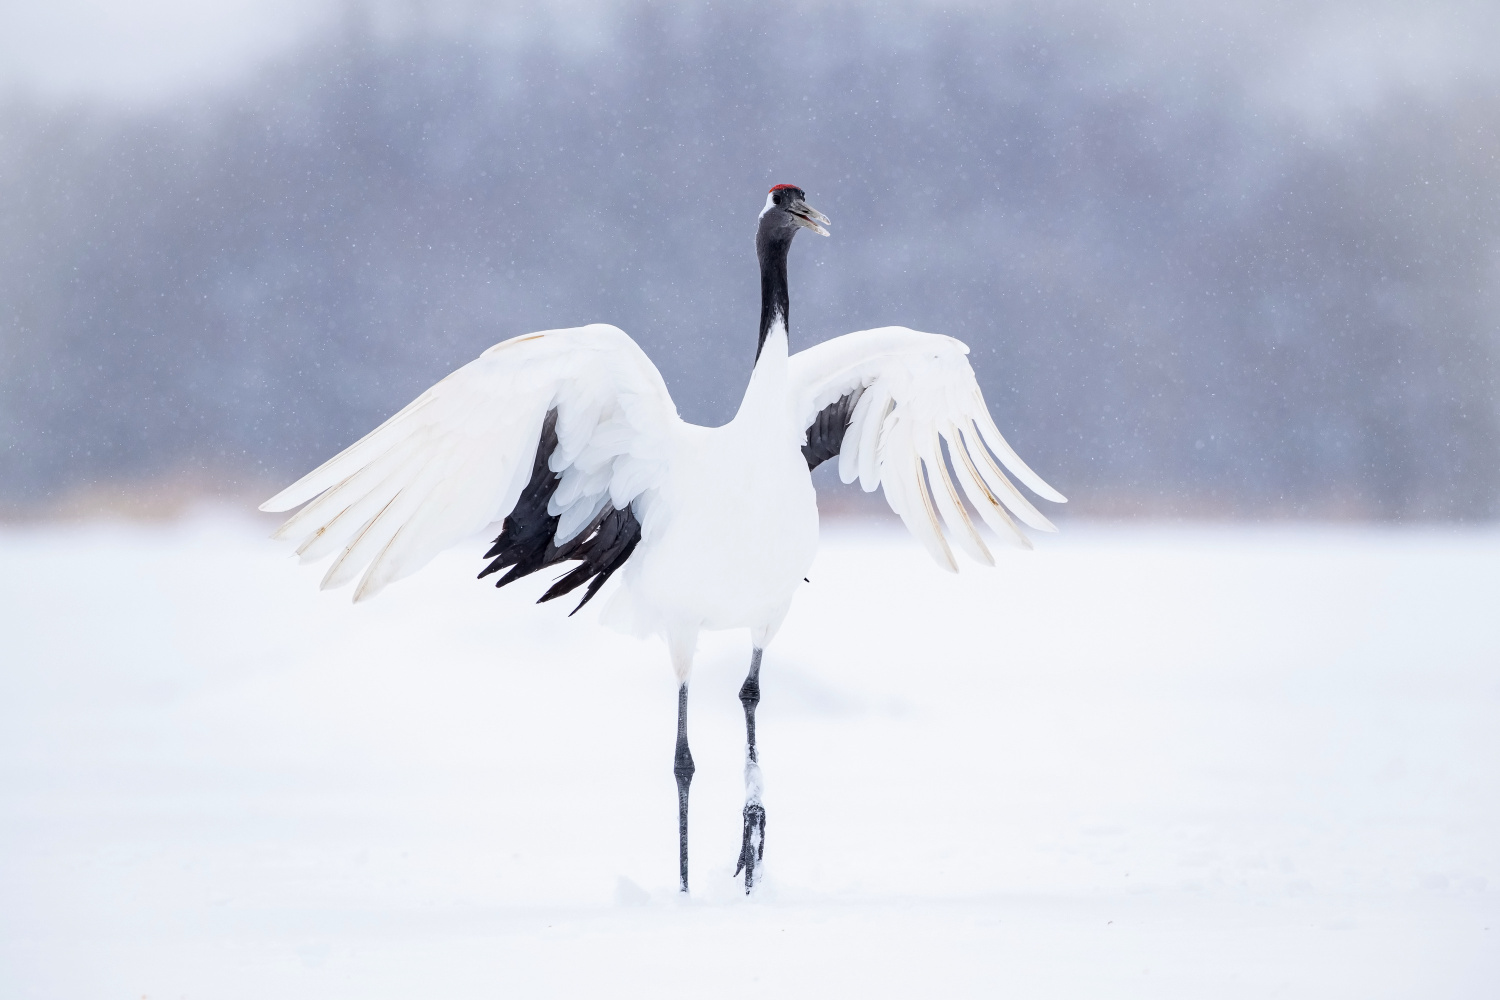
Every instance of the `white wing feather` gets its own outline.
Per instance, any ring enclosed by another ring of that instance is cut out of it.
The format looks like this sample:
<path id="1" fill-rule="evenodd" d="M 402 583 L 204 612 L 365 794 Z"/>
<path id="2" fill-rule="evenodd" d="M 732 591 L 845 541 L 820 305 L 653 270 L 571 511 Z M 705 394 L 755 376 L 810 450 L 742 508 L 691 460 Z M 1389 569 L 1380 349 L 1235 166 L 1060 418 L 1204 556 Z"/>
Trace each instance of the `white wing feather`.
<path id="1" fill-rule="evenodd" d="M 387 584 L 415 572 L 446 547 L 510 515 L 530 477 L 545 415 L 556 408 L 558 445 L 548 463 L 563 479 L 548 511 L 561 516 L 557 540 L 564 541 L 584 528 L 607 501 L 622 509 L 661 478 L 677 414 L 659 372 L 633 340 L 614 326 L 597 325 L 525 335 L 493 346 L 474 361 L 450 374 L 369 434 L 262 505 L 262 511 L 285 511 L 306 503 L 273 537 L 300 540 L 298 553 L 308 560 L 339 551 L 322 584 L 325 589 L 346 584 L 364 572 L 354 600 L 370 598 Z"/>
<path id="2" fill-rule="evenodd" d="M 857 479 L 867 493 L 881 485 L 889 505 L 941 566 L 957 569 L 943 525 L 960 548 L 980 563 L 993 564 L 993 558 L 966 512 L 959 490 L 995 534 L 1031 545 L 1011 520 L 1011 514 L 1033 529 L 1055 531 L 1054 525 L 1009 481 L 1006 470 L 1041 497 L 1060 504 L 1067 501 L 1019 458 L 992 421 L 966 357 L 968 348 L 955 339 L 896 326 L 847 334 L 795 354 L 790 360 L 795 407 L 804 427 L 810 426 L 820 410 L 858 388 L 864 390 L 853 410 L 838 458 L 839 477 L 847 484 Z"/>

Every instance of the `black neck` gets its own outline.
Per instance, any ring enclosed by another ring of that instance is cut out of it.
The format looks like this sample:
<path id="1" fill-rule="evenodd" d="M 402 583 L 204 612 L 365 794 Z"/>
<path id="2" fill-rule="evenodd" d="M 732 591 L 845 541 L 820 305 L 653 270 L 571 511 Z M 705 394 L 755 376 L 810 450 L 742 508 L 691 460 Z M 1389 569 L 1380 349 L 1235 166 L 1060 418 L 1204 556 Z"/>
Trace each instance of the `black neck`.
<path id="1" fill-rule="evenodd" d="M 787 258 L 791 243 L 791 232 L 767 232 L 764 226 L 757 236 L 757 252 L 760 268 L 762 301 L 758 344 L 756 355 L 757 363 L 773 324 L 779 318 L 784 328 L 788 328 L 789 316 L 789 299 L 787 275 Z"/>

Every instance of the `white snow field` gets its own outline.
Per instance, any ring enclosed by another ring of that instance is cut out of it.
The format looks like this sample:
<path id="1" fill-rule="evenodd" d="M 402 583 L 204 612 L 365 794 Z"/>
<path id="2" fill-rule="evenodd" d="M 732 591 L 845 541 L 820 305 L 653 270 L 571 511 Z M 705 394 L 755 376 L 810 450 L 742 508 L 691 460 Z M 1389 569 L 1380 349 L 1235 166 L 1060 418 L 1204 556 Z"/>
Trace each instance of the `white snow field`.
<path id="1" fill-rule="evenodd" d="M 173 525 L 5 528 L 0 541 L 0 994 L 8 999 L 671 997 L 1487 998 L 1500 996 L 1500 531 L 1073 526 L 988 570 L 946 575 L 900 530 L 869 523 L 825 525 L 822 554 L 764 668 L 760 728 L 768 807 L 766 891 L 746 900 L 731 876 L 740 838 L 742 715 L 736 696 L 750 653 L 742 633 L 705 640 L 691 692 L 693 898 L 675 894 L 674 682 L 660 647 L 610 633 L 563 603 L 533 606 L 544 578 L 499 591 L 474 580 L 478 551 L 456 551 L 358 608 L 264 538 L 272 523 L 205 512 Z"/>

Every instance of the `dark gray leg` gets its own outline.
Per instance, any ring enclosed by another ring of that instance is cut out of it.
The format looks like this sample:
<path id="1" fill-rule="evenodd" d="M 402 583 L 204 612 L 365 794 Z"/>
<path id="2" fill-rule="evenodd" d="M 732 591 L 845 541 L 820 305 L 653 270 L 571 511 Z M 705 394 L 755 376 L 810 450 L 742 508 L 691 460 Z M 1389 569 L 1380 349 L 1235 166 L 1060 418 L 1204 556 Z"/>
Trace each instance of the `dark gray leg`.
<path id="1" fill-rule="evenodd" d="M 678 789 L 679 809 L 680 870 L 681 893 L 688 893 L 688 804 L 689 788 L 695 769 L 688 744 L 686 730 L 687 686 L 685 682 L 680 685 L 678 695 L 678 722 L 674 772 Z"/>
<path id="2" fill-rule="evenodd" d="M 743 838 L 736 876 L 743 870 L 745 874 L 745 888 L 748 895 L 754 885 L 756 864 L 763 858 L 765 823 L 765 811 L 761 801 L 763 787 L 756 746 L 755 725 L 755 711 L 760 698 L 759 675 L 763 650 L 757 647 L 753 652 L 749 673 L 738 695 L 745 712 L 747 739 L 747 756 L 745 768 L 746 800 L 743 815 Z"/>

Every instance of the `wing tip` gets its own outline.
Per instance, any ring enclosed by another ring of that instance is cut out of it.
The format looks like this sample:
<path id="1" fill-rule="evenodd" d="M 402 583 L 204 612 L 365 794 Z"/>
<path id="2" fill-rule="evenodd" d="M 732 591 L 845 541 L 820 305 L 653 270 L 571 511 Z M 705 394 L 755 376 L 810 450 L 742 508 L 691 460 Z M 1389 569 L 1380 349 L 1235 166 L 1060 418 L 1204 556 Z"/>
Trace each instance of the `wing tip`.
<path id="1" fill-rule="evenodd" d="M 257 509 L 266 513 L 283 513 L 301 506 L 321 494 L 324 490 L 309 494 L 303 484 L 315 473 L 311 473 L 279 492 L 260 504 Z"/>
<path id="2" fill-rule="evenodd" d="M 1038 512 L 1034 512 L 1034 516 L 1025 523 L 1034 530 L 1046 533 L 1057 533 L 1059 530 L 1053 522 Z"/>

